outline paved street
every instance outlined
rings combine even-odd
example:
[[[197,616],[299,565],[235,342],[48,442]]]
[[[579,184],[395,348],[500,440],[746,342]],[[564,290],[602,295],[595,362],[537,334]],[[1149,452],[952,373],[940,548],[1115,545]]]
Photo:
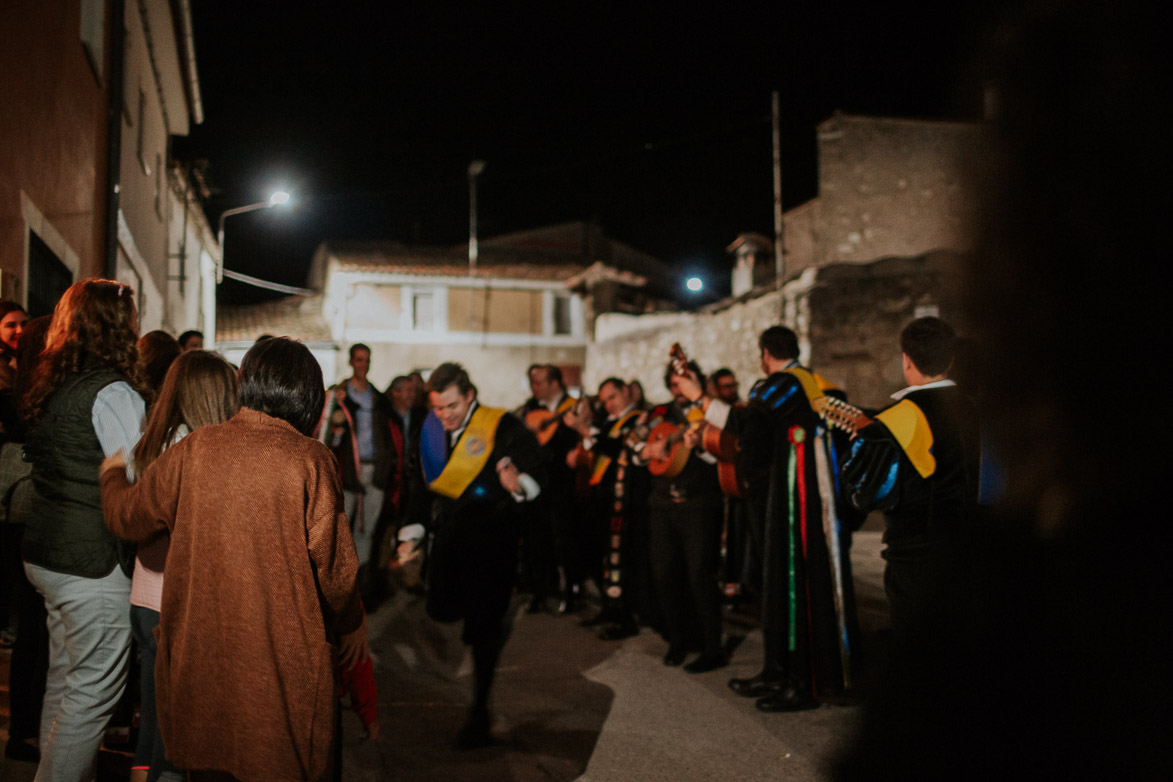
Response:
[[[826,780],[825,766],[850,736],[860,709],[852,700],[797,714],[767,715],[755,711],[752,700],[738,698],[725,685],[729,677],[756,674],[761,662],[761,634],[746,618],[731,616],[725,625],[734,648],[729,668],[697,676],[661,664],[665,643],[650,630],[623,642],[603,642],[571,616],[528,615],[519,609],[513,635],[504,652],[494,699],[496,746],[468,752],[454,751],[451,742],[465,716],[471,685],[471,662],[460,643],[458,627],[438,625],[424,617],[422,598],[400,592],[369,618],[379,691],[381,734],[375,742],[360,742],[361,724],[352,712],[343,714],[345,781],[488,782],[655,780]],[[861,623],[867,648],[875,649],[876,631],[886,623],[878,531],[858,533],[853,552]],[[0,767],[0,782],[32,779],[33,765],[6,761]],[[866,688],[867,665],[856,672]],[[0,655],[5,683],[7,658]]]

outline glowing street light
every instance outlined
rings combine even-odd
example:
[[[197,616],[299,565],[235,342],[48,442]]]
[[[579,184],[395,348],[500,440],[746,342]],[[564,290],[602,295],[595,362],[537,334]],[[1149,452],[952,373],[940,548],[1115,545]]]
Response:
[[[287,192],[279,190],[271,194],[268,200],[226,210],[220,214],[218,229],[218,241],[220,249],[220,257],[217,267],[216,284],[222,283],[223,279],[225,246],[224,242],[225,236],[225,221],[228,217],[260,209],[287,204],[290,200],[290,196]]]
[[[695,276],[688,278],[685,284],[687,289],[691,292],[698,293],[703,290],[704,286],[703,280],[698,277]]]

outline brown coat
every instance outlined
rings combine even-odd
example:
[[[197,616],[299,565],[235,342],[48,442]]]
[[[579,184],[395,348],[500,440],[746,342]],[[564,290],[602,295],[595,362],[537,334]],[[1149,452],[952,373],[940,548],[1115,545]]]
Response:
[[[144,540],[163,527],[172,531],[161,605],[156,673],[159,720],[168,759],[182,768],[226,771],[241,780],[318,780],[328,772],[336,704],[332,636],[359,628],[363,610],[355,586],[357,559],[343,508],[337,465],[329,449],[280,420],[244,407],[230,422],[197,430],[168,450],[130,486],[122,470],[109,470],[102,478],[103,509],[110,531],[129,540]]]

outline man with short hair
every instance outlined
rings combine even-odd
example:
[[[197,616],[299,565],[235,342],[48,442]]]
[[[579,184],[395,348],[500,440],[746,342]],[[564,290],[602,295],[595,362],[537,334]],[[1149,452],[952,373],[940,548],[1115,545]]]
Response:
[[[853,502],[863,510],[879,509],[885,513],[885,586],[897,643],[908,643],[911,637],[951,618],[963,599],[968,580],[964,575],[970,561],[980,476],[980,435],[976,406],[948,376],[954,358],[955,335],[951,326],[940,318],[928,317],[912,321],[901,333],[902,368],[908,387],[892,395],[896,401],[859,432],[842,473]]]
[[[544,460],[534,436],[514,417],[504,411],[479,405],[476,388],[460,364],[444,363],[434,370],[426,383],[431,407],[420,434],[418,461],[413,459],[411,502],[407,524],[399,532],[401,560],[413,555],[429,531],[431,536],[427,613],[435,620],[445,622],[464,621],[462,640],[472,647],[475,685],[472,709],[456,740],[458,748],[471,748],[491,743],[489,695],[497,662],[509,634],[509,607],[515,573],[521,509],[540,495],[545,477]]]
[[[199,350],[203,348],[203,333],[197,330],[189,330],[182,333],[179,337],[177,341],[182,351],[195,350]]]
[[[532,595],[530,611],[535,612],[545,607],[548,598],[552,593],[558,597],[557,613],[564,614],[574,610],[574,592],[583,578],[583,568],[575,545],[574,470],[568,465],[568,456],[578,445],[581,436],[563,422],[563,416],[572,410],[577,400],[566,392],[560,368],[550,364],[533,364],[527,372],[532,395],[520,409],[520,416],[538,439],[547,460],[549,489],[531,509],[525,540],[525,564]]]
[[[728,685],[740,695],[757,698],[756,707],[765,712],[794,711],[818,707],[817,695],[840,692],[849,681],[851,644],[848,635],[848,572],[844,566],[843,530],[834,494],[833,445],[814,408],[833,386],[798,363],[799,349],[796,333],[782,325],[768,328],[759,336],[761,366],[767,376],[752,387],[740,426],[742,464],[764,466],[749,478],[750,518],[762,526],[762,622],[765,660],[761,671],[751,678],[733,678]]]
[[[349,364],[354,374],[335,386],[327,399],[323,426],[318,436],[332,449],[337,459],[344,490],[345,508],[351,527],[360,566],[360,583],[364,589],[364,598],[371,598],[369,571],[375,531],[384,502],[384,492],[392,482],[397,463],[390,420],[391,406],[389,400],[368,381],[371,351],[367,344],[357,343],[349,348]]]
[[[426,407],[414,404],[417,397],[415,386],[410,376],[401,375],[394,378],[388,388],[386,395],[390,403],[387,415],[391,430],[391,447],[394,453],[394,464],[390,478],[385,488],[383,505],[375,535],[372,553],[372,565],[377,565],[380,574],[379,583],[384,583],[381,576],[395,551],[394,540],[397,529],[410,502],[409,493],[411,486],[408,480],[408,465],[413,449],[418,447],[420,430],[428,411]]]
[[[739,383],[733,371],[727,367],[722,367],[714,372],[710,379],[712,387],[712,394],[715,398],[720,399],[727,404],[734,405],[740,401],[739,392]]]
[[[644,576],[647,547],[638,544],[648,536],[641,517],[647,491],[647,471],[633,465],[628,441],[641,412],[636,408],[626,383],[618,377],[607,377],[598,387],[597,398],[604,411],[593,421],[578,406],[566,419],[583,437],[582,443],[591,464],[589,509],[585,516],[585,533],[582,547],[589,574],[599,582],[602,607],[599,613],[583,624],[603,625],[599,636],[604,640],[619,640],[637,634],[639,630],[635,615],[640,588],[647,580]]]
[[[663,611],[669,647],[663,661],[668,666],[681,666],[691,648],[690,637],[697,629],[701,638],[701,654],[683,667],[688,673],[704,673],[727,665],[722,639],[721,594],[717,582],[723,497],[718,480],[716,458],[700,449],[700,436],[696,428],[706,417],[703,375],[695,362],[690,362],[685,370],[674,362],[667,366],[663,382],[673,396],[673,402],[653,408],[639,425],[644,441],[637,457],[641,463],[670,462],[672,453],[682,456],[679,473],[670,469],[651,474],[648,507],[652,572]],[[680,438],[673,451],[667,440],[649,436],[662,423],[677,425]]]

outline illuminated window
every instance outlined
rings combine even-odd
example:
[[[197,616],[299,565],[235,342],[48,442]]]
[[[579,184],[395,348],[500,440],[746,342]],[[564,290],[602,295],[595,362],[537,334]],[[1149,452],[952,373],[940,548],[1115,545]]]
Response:
[[[413,331],[435,331],[435,298],[433,292],[419,292],[412,295],[412,321]]]

